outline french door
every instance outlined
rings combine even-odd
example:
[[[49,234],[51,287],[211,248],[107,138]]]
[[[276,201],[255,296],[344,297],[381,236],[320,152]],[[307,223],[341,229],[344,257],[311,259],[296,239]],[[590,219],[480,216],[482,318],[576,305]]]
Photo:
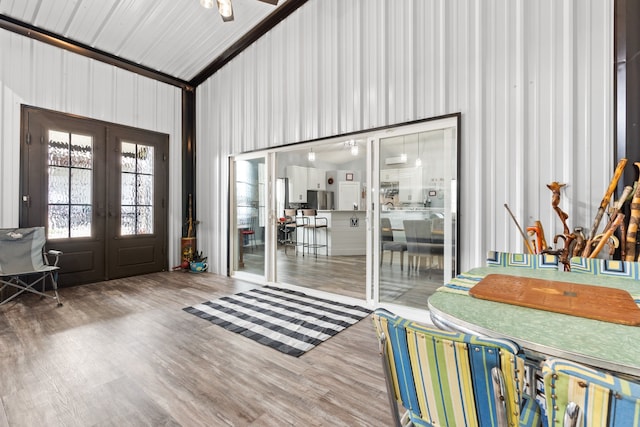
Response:
[[[167,166],[168,135],[22,106],[21,193],[20,227],[45,226],[47,234],[47,247],[61,251],[59,284],[64,285],[81,284],[165,270],[167,266]]]

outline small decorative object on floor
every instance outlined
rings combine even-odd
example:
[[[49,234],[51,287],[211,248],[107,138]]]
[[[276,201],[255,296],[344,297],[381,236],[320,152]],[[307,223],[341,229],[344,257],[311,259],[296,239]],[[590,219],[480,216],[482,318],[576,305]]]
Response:
[[[186,312],[193,314],[231,331],[273,348],[286,354],[298,357],[370,314],[371,310],[358,306],[350,305],[311,296],[291,290],[268,286],[259,288],[184,308]]]
[[[207,263],[203,261],[192,261],[190,264],[190,271],[192,272],[196,272],[198,273],[206,271],[208,267]]]
[[[207,259],[208,258],[203,256],[202,252],[198,252],[193,254],[190,260],[183,260],[179,266],[173,267],[173,271],[180,270],[190,272],[197,272],[199,273],[207,270],[208,266]]]

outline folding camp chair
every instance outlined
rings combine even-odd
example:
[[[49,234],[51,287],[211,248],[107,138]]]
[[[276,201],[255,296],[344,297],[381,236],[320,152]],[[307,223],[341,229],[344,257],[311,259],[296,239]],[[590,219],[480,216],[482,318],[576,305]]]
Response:
[[[548,359],[543,364],[542,369],[543,373],[548,426],[640,426],[640,384],[570,361],[559,359]]]
[[[523,393],[525,360],[519,347],[509,340],[482,338],[467,334],[437,330],[402,318],[382,309],[377,309],[372,316],[379,340],[390,406],[395,426],[539,426],[541,419],[537,402]],[[400,403],[407,411],[402,416],[398,408]]]
[[[26,228],[0,229],[0,296],[7,288],[14,288],[18,291],[1,301],[0,305],[7,303],[26,291],[57,300],[58,307],[62,305],[58,296],[57,287],[58,260],[62,252],[51,250],[45,253],[44,248],[46,242],[44,227]],[[51,280],[53,295],[45,293],[46,278]],[[48,256],[54,257],[54,262],[50,265]],[[41,284],[41,291],[34,288]]]

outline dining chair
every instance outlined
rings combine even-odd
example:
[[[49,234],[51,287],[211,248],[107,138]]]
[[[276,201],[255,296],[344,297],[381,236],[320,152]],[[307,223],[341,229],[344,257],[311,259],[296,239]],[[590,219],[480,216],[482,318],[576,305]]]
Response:
[[[525,382],[525,359],[518,345],[508,340],[484,338],[469,334],[439,330],[407,319],[380,308],[373,313],[373,322],[379,342],[382,362],[394,426],[539,426],[541,419],[537,402],[522,392]],[[399,405],[405,410],[400,414]]]
[[[394,241],[394,236],[390,220],[389,218],[380,218],[381,232],[381,241],[380,264],[382,266],[384,251],[391,251],[389,265],[392,265],[394,254],[394,252],[400,252],[400,261],[401,271],[403,271],[404,261],[404,252],[407,251],[407,243]]]
[[[403,226],[405,233],[407,245],[408,267],[408,272],[414,271],[419,271],[421,262],[424,260],[424,265],[427,269],[431,270],[433,245],[431,242],[431,220],[403,220]]]
[[[614,374],[605,372],[571,361],[555,358],[544,360],[542,367],[547,414],[547,422],[549,426],[617,426],[640,426],[640,384],[620,377]]]
[[[431,218],[431,241],[433,244],[432,251],[432,255],[437,259],[437,265],[439,270],[444,270],[444,218],[439,217]]]

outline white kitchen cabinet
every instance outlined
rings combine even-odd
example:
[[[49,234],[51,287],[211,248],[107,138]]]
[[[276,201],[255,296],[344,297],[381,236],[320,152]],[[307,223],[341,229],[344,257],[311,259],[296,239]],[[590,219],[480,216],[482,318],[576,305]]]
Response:
[[[311,190],[326,190],[326,172],[324,169],[312,168],[307,168],[307,188]]]
[[[360,183],[353,181],[339,181],[338,202],[338,210],[360,210]]]
[[[406,168],[398,170],[399,193],[398,194],[400,202],[405,203],[423,203],[423,195],[422,168],[418,167],[413,168]]]
[[[380,171],[380,181],[383,182],[398,182],[399,180],[399,170],[397,169],[385,169]]]
[[[286,166],[286,174],[288,179],[289,189],[289,203],[307,203],[307,191],[308,187],[307,174],[307,168],[300,166]]]

